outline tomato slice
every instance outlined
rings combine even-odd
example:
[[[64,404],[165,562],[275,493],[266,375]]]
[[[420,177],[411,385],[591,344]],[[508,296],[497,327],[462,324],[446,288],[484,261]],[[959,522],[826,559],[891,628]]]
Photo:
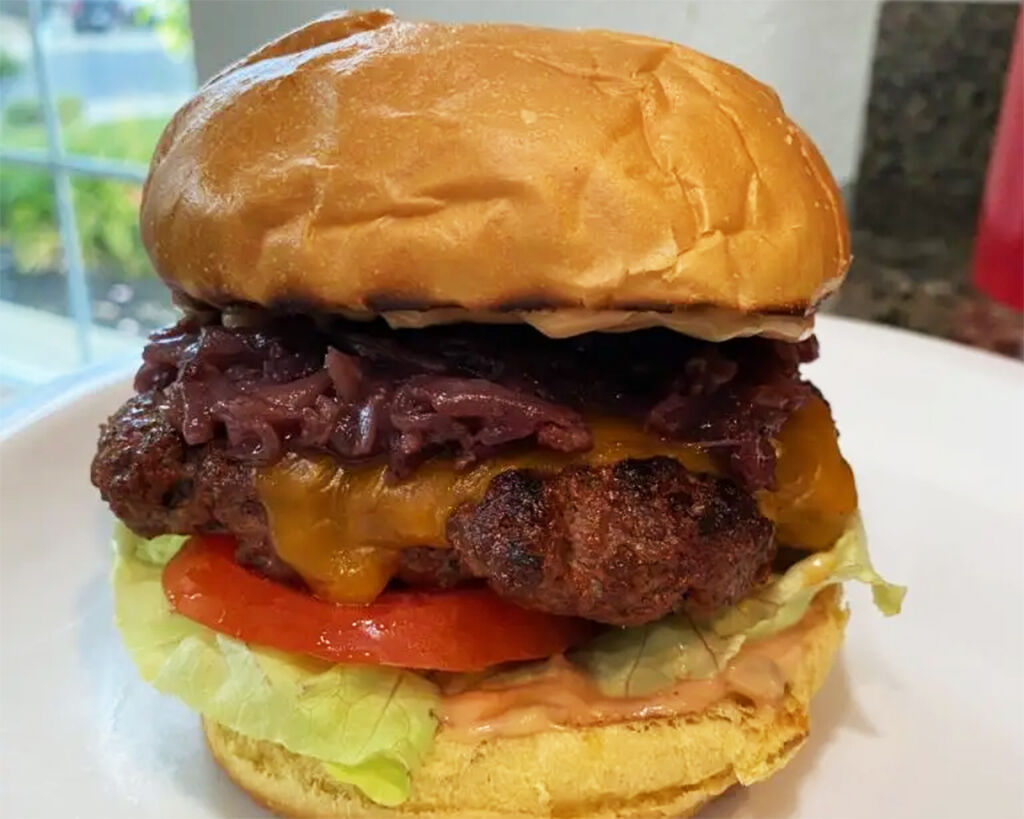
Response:
[[[163,570],[163,589],[172,606],[179,613],[214,630],[242,641],[334,661],[450,671],[477,671],[503,662],[544,658],[563,651],[592,635],[594,626],[586,621],[523,609],[482,588],[437,592],[386,592],[369,605],[333,604],[251,573],[234,561],[235,541],[227,536],[192,537]]]

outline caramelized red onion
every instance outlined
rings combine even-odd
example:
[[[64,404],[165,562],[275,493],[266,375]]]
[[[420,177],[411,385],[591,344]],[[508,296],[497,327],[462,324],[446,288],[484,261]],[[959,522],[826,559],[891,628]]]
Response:
[[[585,415],[598,413],[629,417],[660,434],[706,446],[727,473],[749,490],[773,485],[775,456],[772,440],[787,417],[807,399],[813,388],[799,378],[798,366],[817,357],[815,340],[794,344],[755,338],[713,344],[657,329],[616,335],[595,333],[554,341],[527,327],[462,325],[398,331],[374,324],[335,322],[327,330],[304,318],[267,316],[231,328],[206,315],[194,315],[152,336],[135,381],[137,392],[158,391],[165,416],[192,446],[222,439],[231,457],[262,464],[275,462],[287,451],[324,451],[345,462],[386,455],[394,477],[410,475],[423,460],[440,451],[452,454],[462,467],[518,443],[564,452],[585,451],[592,443]]]

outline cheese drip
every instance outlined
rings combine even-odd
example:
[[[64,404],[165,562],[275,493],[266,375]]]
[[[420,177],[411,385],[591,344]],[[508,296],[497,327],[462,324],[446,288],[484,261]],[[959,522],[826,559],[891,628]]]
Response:
[[[445,547],[445,526],[450,513],[461,503],[479,500],[496,474],[515,468],[554,472],[570,465],[607,465],[621,460],[666,456],[676,459],[692,472],[715,473],[710,455],[698,446],[664,439],[624,419],[600,418],[588,420],[595,444],[588,452],[562,453],[536,449],[494,457],[458,472],[449,459],[436,458],[420,466],[410,478],[394,483],[388,481],[386,464],[379,462],[353,467],[341,466],[328,457],[309,457],[291,454],[258,475],[258,492],[267,512],[276,549],[320,597],[339,602],[370,602],[383,590],[397,568],[400,549],[416,546]],[[780,541],[810,550],[829,547],[857,505],[852,473],[838,450],[836,433],[827,405],[816,397],[790,418],[776,441],[778,489],[758,494],[762,514],[777,522]]]

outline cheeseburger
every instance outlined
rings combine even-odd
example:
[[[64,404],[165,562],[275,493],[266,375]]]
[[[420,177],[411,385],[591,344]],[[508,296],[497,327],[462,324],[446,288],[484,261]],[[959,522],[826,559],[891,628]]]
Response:
[[[153,155],[141,205],[141,232],[153,264],[183,309],[180,322],[151,336],[131,397],[103,426],[91,478],[117,517],[113,579],[117,626],[144,679],[199,711],[212,756],[243,789],[278,812],[310,817],[686,816],[735,783],[754,784],[787,763],[808,734],[808,704],[832,665],[847,617],[840,582],[866,581],[884,613],[898,611],[903,589],[884,583],[867,560],[852,472],[840,453],[829,403],[800,372],[819,353],[812,330],[815,307],[840,284],[850,260],[848,230],[837,188],[815,147],[784,112],[775,93],[737,69],[670,42],[608,32],[402,22],[385,11],[331,15],[285,35],[216,75],[172,118]]]

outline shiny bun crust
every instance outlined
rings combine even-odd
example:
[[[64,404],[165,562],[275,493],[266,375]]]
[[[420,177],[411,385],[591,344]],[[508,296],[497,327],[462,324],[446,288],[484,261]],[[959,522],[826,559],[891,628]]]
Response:
[[[603,31],[554,30],[506,25],[448,25],[399,21],[386,11],[331,15],[283,36],[215,76],[175,115],[156,148],[141,207],[142,236],[157,271],[174,289],[217,307],[242,303],[318,312],[462,311],[520,317],[536,310],[677,312],[700,308],[747,314],[804,315],[839,284],[850,260],[847,225],[837,188],[816,148],[784,112],[774,92],[734,67],[670,42]]]
[[[535,819],[539,817],[689,817],[709,800],[737,782],[750,785],[783,768],[808,735],[808,703],[828,674],[841,640],[846,617],[838,587],[831,587],[816,598],[815,611],[822,614],[807,634],[802,661],[780,705],[770,708],[728,699],[699,714],[482,741],[475,745],[462,743],[439,732],[429,758],[414,775],[412,797],[400,807],[388,808],[371,803],[354,790],[333,780],[315,759],[294,755],[277,744],[250,739],[207,720],[203,725],[213,756],[235,782],[268,808],[285,816],[435,819]]]

